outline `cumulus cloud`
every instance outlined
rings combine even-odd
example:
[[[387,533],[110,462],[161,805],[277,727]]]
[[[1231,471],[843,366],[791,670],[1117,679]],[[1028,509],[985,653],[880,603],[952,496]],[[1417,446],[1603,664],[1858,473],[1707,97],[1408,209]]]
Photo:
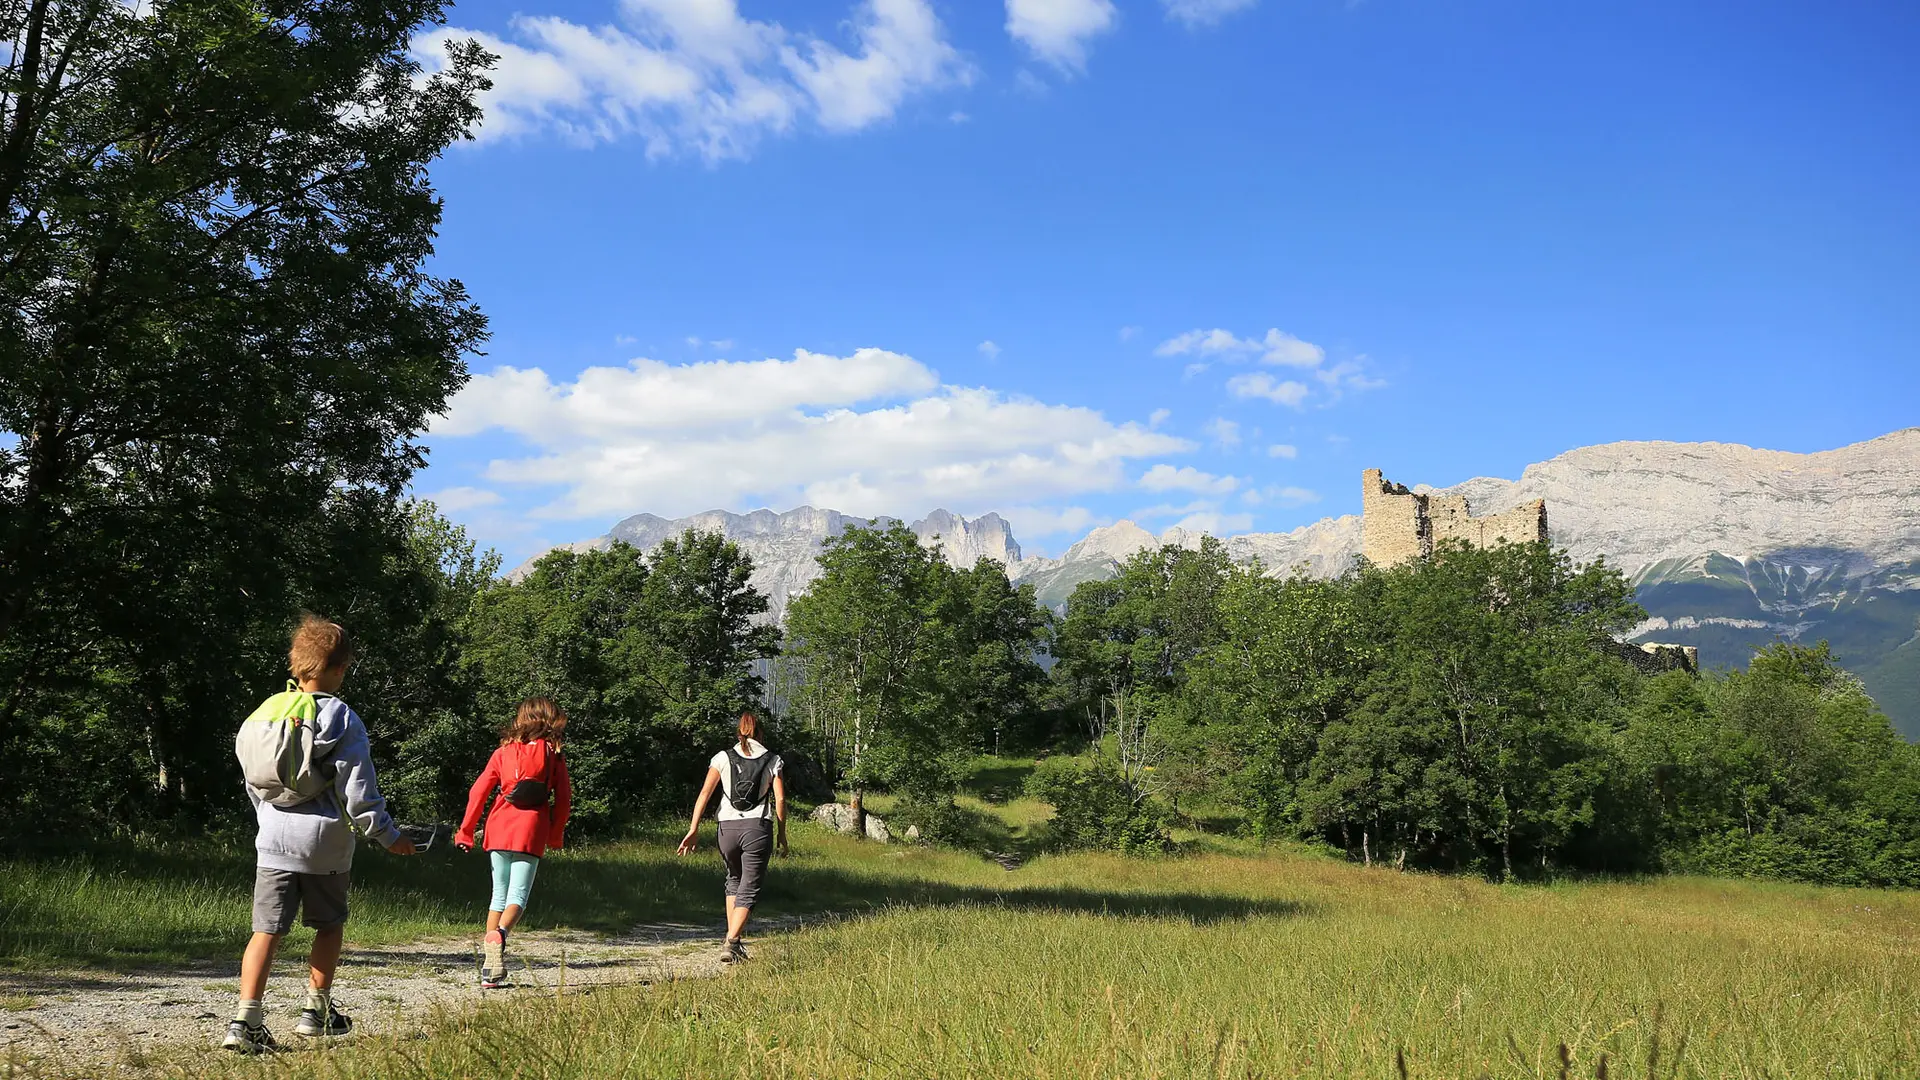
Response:
[[[1117,20],[1117,11],[1111,0],[1006,0],[1006,31],[1039,58],[1068,73],[1084,70],[1088,43],[1093,38],[1112,30]]]
[[[475,378],[459,392],[430,434],[438,440],[501,430],[519,439],[526,453],[494,459],[484,472],[488,482],[548,489],[554,494],[536,514],[563,519],[608,518],[644,510],[671,516],[722,506],[813,504],[856,514],[899,513],[902,506],[945,505],[966,514],[1013,505],[1037,509],[1084,493],[1124,488],[1130,461],[1193,450],[1194,444],[1136,423],[1114,423],[1095,410],[1004,395],[989,389],[941,385],[935,373],[910,357],[880,349],[862,349],[844,357],[797,351],[791,360],[673,364],[641,358],[622,368],[590,368],[570,382],[555,382],[543,370],[505,367]]]
[[[480,99],[486,114],[478,135],[484,139],[549,132],[582,144],[638,138],[655,158],[690,153],[712,161],[746,156],[763,137],[788,133],[807,123],[829,132],[850,132],[888,121],[909,98],[932,89],[971,82],[973,71],[949,42],[928,0],[861,0],[848,19],[852,48],[741,16],[734,0],[623,0],[616,24],[584,25],[555,16],[516,15],[506,36],[450,27],[419,35],[414,55],[429,72],[444,66],[448,43],[473,38],[501,58],[492,75],[494,87]]]
[[[1172,414],[1170,409],[1162,407],[1154,410],[1149,417],[1149,426],[1153,428],[1157,428],[1164,424],[1166,420],[1170,418]]]
[[[1239,399],[1262,399],[1295,408],[1301,408],[1309,392],[1307,384],[1292,380],[1280,381],[1267,372],[1251,372],[1233,376],[1226,384],[1228,391]]]
[[[1214,356],[1232,360],[1243,360],[1256,357],[1264,364],[1311,368],[1318,367],[1325,359],[1324,349],[1276,329],[1269,329],[1263,339],[1239,338],[1228,330],[1216,328],[1209,330],[1195,329],[1162,342],[1154,351],[1161,356]]]
[[[1190,28],[1199,28],[1215,25],[1228,16],[1255,6],[1259,0],[1162,0],[1162,4],[1169,19],[1186,24]]]
[[[1234,476],[1216,476],[1189,466],[1176,467],[1165,462],[1153,466],[1139,478],[1139,485],[1146,490],[1159,492],[1174,490],[1188,491],[1200,494],[1222,495],[1230,493],[1238,487],[1239,481]]]
[[[1242,438],[1239,424],[1235,421],[1215,416],[1203,425],[1203,432],[1220,449],[1231,450],[1241,446]]]
[[[981,342],[977,347],[979,353],[990,361],[997,360],[1003,349],[990,339]]]
[[[1273,444],[1268,447],[1267,453],[1270,458],[1274,458],[1292,460],[1297,458],[1298,454],[1297,447],[1289,444]]]

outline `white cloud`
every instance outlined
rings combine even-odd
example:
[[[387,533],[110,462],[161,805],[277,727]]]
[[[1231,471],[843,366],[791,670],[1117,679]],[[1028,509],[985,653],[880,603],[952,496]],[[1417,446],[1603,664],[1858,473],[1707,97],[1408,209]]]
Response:
[[[1139,486],[1150,491],[1184,490],[1200,494],[1222,495],[1230,493],[1238,487],[1239,481],[1233,476],[1216,476],[1189,466],[1176,467],[1165,463],[1160,463],[1153,466],[1139,478]]]
[[[1081,506],[1048,507],[1044,506],[1018,506],[999,510],[1000,515],[1007,520],[1024,546],[1029,537],[1072,535],[1076,538],[1091,527],[1106,523],[1106,519]]]
[[[1310,391],[1305,384],[1295,381],[1278,381],[1264,371],[1237,375],[1228,380],[1226,387],[1235,397],[1245,399],[1260,398],[1299,409]]]
[[[1220,448],[1229,450],[1237,448],[1242,442],[1240,426],[1237,422],[1216,416],[1203,424],[1203,433]]]
[[[454,514],[499,504],[504,498],[495,491],[469,486],[456,486],[421,496],[431,502],[444,514]]]
[[[655,158],[691,153],[712,161],[746,156],[762,137],[788,133],[805,122],[830,132],[854,131],[888,120],[914,94],[970,82],[974,72],[947,40],[928,0],[861,0],[847,21],[856,42],[851,51],[780,25],[741,17],[733,0],[623,0],[618,24],[581,25],[556,16],[515,16],[508,37],[449,27],[418,36],[414,55],[429,72],[443,67],[448,43],[472,38],[500,57],[492,90],[481,96],[486,115],[479,132],[482,139],[551,132],[582,145],[637,137]]]
[[[1006,0],[1006,31],[1025,45],[1037,56],[1066,72],[1077,72],[1085,67],[1087,41],[1111,30],[1117,21],[1117,11],[1111,0]]]
[[[1172,415],[1171,410],[1163,407],[1154,410],[1149,417],[1149,427],[1156,429],[1166,422]]]
[[[960,110],[955,110],[948,115],[949,122],[955,124],[964,124],[970,122],[972,118],[968,113]]]
[[[1130,325],[1121,327],[1118,333],[1118,338],[1122,343],[1129,341],[1140,333],[1141,328],[1137,326]]]
[[[1259,0],[1161,0],[1168,18],[1186,24],[1190,29],[1215,25],[1227,16],[1255,6]]]
[[[1298,457],[1297,447],[1289,444],[1274,444],[1268,447],[1267,454],[1270,458],[1275,458],[1292,460]]]
[[[1325,353],[1320,347],[1276,329],[1269,329],[1264,337],[1257,339],[1238,337],[1228,330],[1217,328],[1209,330],[1194,329],[1162,342],[1154,351],[1161,356],[1197,355],[1221,357],[1230,360],[1243,360],[1257,356],[1263,364],[1315,368],[1324,361]]]
[[[1183,381],[1188,381],[1209,369],[1211,364],[1203,362],[1194,362],[1186,365],[1182,374]]]
[[[990,361],[997,359],[1003,349],[990,339],[981,342],[976,349]]]
[[[1129,516],[1139,521],[1155,521],[1176,518],[1169,527],[1221,536],[1250,530],[1254,521],[1251,514],[1225,514],[1216,501],[1201,499],[1182,505],[1162,504],[1134,510]]]
[[[1249,531],[1254,523],[1251,514],[1229,514],[1214,510],[1194,512],[1174,523],[1172,527],[1222,537]]]
[[[797,350],[792,360],[671,364],[640,358],[624,368],[589,368],[572,381],[557,384],[539,369],[502,368],[475,378],[458,393],[431,435],[444,439],[500,429],[519,437],[529,452],[492,460],[485,473],[490,482],[556,489],[537,515],[560,518],[610,518],[643,510],[674,516],[720,506],[813,504],[856,514],[900,513],[903,506],[945,505],[964,514],[1012,506],[1042,507],[1089,492],[1122,489],[1131,460],[1193,450],[1195,444],[1136,423],[1113,423],[1094,410],[1003,395],[990,389],[942,386],[933,372],[909,357],[879,349],[863,349],[843,358]]]
[[[1288,507],[1304,505],[1320,501],[1321,496],[1313,490],[1292,486],[1264,488],[1263,495],[1267,501]]]
[[[1257,343],[1245,342],[1224,329],[1202,330],[1196,329],[1184,333],[1161,343],[1155,350],[1155,354],[1161,356],[1232,353],[1258,349]]]

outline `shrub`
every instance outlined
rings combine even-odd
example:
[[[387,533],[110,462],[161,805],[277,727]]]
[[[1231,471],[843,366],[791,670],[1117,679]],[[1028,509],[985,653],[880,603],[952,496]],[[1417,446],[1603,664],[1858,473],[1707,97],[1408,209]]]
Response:
[[[1026,784],[1027,794],[1052,804],[1056,812],[1046,831],[1050,845],[1061,849],[1102,848],[1140,854],[1166,850],[1170,844],[1163,810],[1130,782],[1106,759],[1049,758],[1038,763]]]

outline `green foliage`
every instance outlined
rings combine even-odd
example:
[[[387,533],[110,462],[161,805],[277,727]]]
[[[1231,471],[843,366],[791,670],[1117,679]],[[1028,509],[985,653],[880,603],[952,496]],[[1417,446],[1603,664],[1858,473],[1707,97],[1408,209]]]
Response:
[[[1262,568],[1209,565],[1206,553],[1169,548],[1137,557],[1112,580],[1081,585],[1060,627],[1056,683],[1078,695],[1120,778],[1174,811],[1184,799],[1239,806],[1254,837],[1323,841],[1360,859],[1513,876],[1577,869],[1617,872],[1667,868],[1857,884],[1913,884],[1920,872],[1920,750],[1904,742],[1825,646],[1776,645],[1756,657],[1746,674],[1643,676],[1615,657],[1612,642],[1641,616],[1624,579],[1603,563],[1580,567],[1541,544],[1449,549],[1387,570],[1366,566],[1333,581],[1267,577]],[[1089,810],[1062,826],[1068,832],[1100,829],[1101,814]],[[1063,798],[1091,798],[1073,784],[1053,780]]]
[[[567,753],[576,791],[575,813],[586,829],[622,822],[680,800],[703,772],[707,756],[730,737],[732,722],[744,709],[757,707],[763,690],[754,664],[777,652],[778,631],[752,621],[767,609],[767,599],[748,584],[752,562],[729,540],[692,531],[662,544],[645,557],[622,542],[600,552],[555,551],[540,559],[522,583],[497,582],[478,597],[469,620],[462,664],[477,700],[476,718],[435,750],[476,769],[492,742],[489,729],[509,722],[520,699],[537,693],[553,697],[568,712]]]
[[[1709,682],[1656,681],[1641,702],[1624,741],[1642,779],[1663,811],[1660,834],[1671,866],[1705,872],[1862,885],[1920,885],[1920,748],[1901,740],[1852,676],[1838,667],[1825,643],[1808,646],[1781,642],[1757,653],[1746,672],[1730,672]]]
[[[0,779],[34,828],[99,827],[241,808],[225,749],[232,722],[275,682],[287,624],[303,605],[356,622],[411,710],[445,670],[434,644],[442,584],[419,576],[410,511],[397,496],[424,458],[416,436],[466,377],[463,355],[483,341],[486,324],[459,284],[425,272],[441,208],[424,169],[477,120],[486,54],[461,48],[445,73],[425,78],[408,53],[414,28],[441,18],[438,0],[128,5],[95,0],[0,3],[0,408]],[[386,663],[412,644],[426,650],[421,662]]]
[[[1053,805],[1056,814],[1046,827],[1047,843],[1062,850],[1105,848],[1135,854],[1165,851],[1171,843],[1163,812],[1144,790],[1129,782],[1111,760],[1100,756],[1089,759],[1054,757],[1038,762],[1026,783],[1026,793]]]
[[[1045,678],[1035,658],[1049,621],[1030,589],[1009,587],[1003,566],[984,559],[967,571],[956,571],[905,527],[895,524],[885,528],[852,527],[828,541],[819,557],[822,574],[787,612],[790,671],[797,681],[790,711],[833,747],[832,772],[858,793],[873,787],[894,790],[925,806],[950,799],[967,758],[1030,712]]]

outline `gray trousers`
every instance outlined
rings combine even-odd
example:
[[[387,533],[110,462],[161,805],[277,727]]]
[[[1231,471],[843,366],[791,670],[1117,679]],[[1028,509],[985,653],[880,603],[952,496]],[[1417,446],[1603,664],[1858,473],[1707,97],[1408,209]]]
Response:
[[[725,895],[733,897],[736,906],[750,908],[755,904],[765,870],[773,848],[774,822],[766,817],[721,821],[718,828],[718,846],[727,869]]]

